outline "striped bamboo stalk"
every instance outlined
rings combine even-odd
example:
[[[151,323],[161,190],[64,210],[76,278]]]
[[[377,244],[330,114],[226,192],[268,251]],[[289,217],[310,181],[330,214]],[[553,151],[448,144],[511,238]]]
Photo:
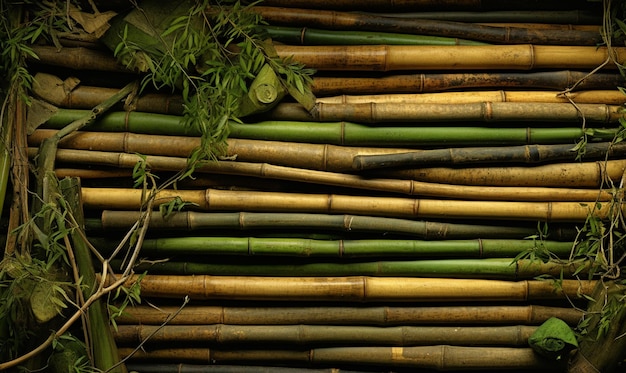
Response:
[[[215,300],[219,299],[236,300],[359,302],[428,302],[483,301],[525,301],[569,298],[574,299],[590,294],[596,281],[563,280],[558,288],[552,281],[525,280],[519,281],[510,281],[475,279],[454,279],[426,278],[350,276],[346,277],[273,277],[241,276],[212,276],[202,275],[190,276],[158,275],[146,275],[141,280],[140,285],[142,297],[176,298],[180,299],[187,295],[194,300]],[[128,286],[137,282],[138,276],[129,279]]]
[[[322,345],[327,346],[426,346],[444,344],[459,346],[528,346],[528,339],[536,330],[537,326],[492,326],[486,327],[474,326],[470,327],[454,326],[401,326],[384,328],[368,326],[284,325],[249,325],[241,326],[235,325],[216,324],[212,325],[167,325],[163,326],[137,325],[120,325],[114,333],[116,342],[121,345],[136,345],[145,340],[150,344],[168,344],[191,343],[201,346],[227,347],[232,346],[260,346],[264,344],[298,346]]]
[[[585,131],[579,127],[539,128],[437,127],[375,127],[347,122],[324,123],[310,122],[268,121],[251,124],[229,123],[230,137],[262,140],[285,141],[357,146],[395,146],[402,147],[439,146],[473,146],[571,143],[577,141],[585,134],[590,142],[603,140],[610,141],[615,137],[616,129],[593,129],[589,128]],[[182,125],[181,117],[158,114],[133,112],[129,113],[115,112],[103,116],[87,129],[89,130],[146,133],[160,135],[198,136],[197,129]],[[46,128],[60,128],[87,112],[83,110],[62,109],[46,122]]]
[[[485,325],[538,325],[555,316],[571,325],[576,325],[582,316],[582,311],[569,307],[562,307],[535,305],[509,305],[475,306],[468,305],[452,306],[403,307],[397,306],[373,306],[351,307],[340,306],[288,307],[262,307],[254,306],[238,307],[213,305],[209,306],[189,305],[179,312],[178,307],[166,306],[155,308],[148,306],[135,305],[137,306],[127,307],[124,313],[115,320],[119,324],[161,325],[167,321],[171,325],[196,325],[219,324],[246,325],[286,325],[295,324],[326,325],[369,325],[376,326],[415,325],[452,325],[456,324]]]
[[[194,171],[201,173],[207,173],[246,176],[325,185],[426,197],[451,198],[470,200],[539,201],[610,201],[614,197],[606,190],[561,188],[523,187],[525,188],[472,186],[428,183],[411,180],[364,177],[356,175],[293,168],[262,163],[233,162],[229,161],[210,161],[198,165]],[[61,149],[56,152],[56,161],[74,164],[109,166],[133,169],[141,159],[139,155],[134,154]],[[152,171],[178,171],[186,168],[188,162],[186,158],[154,156],[144,156]],[[33,159],[36,155],[36,149],[32,148],[28,151]]]
[[[193,204],[195,208],[206,211],[229,211],[325,213],[367,215],[402,218],[494,219],[542,221],[553,222],[583,222],[591,215],[602,219],[608,216],[612,204],[606,203],[598,207],[594,201],[566,202],[521,202],[440,200],[391,197],[364,197],[347,195],[264,192],[247,191],[243,192],[212,189],[205,190],[164,190],[156,194],[154,202],[155,206],[169,202],[176,197]],[[83,188],[84,207],[92,209],[139,209],[144,202],[142,190],[119,188]]]
[[[488,26],[472,23],[423,19],[415,19],[400,17],[387,17],[374,14],[368,14],[352,12],[339,12],[327,10],[320,10],[256,6],[252,10],[261,15],[268,23],[278,25],[294,25],[327,29],[401,33],[466,39],[490,43],[511,44],[523,44],[562,45],[574,46],[583,45],[595,45],[603,42],[602,37],[598,30],[591,31],[579,30],[559,30],[529,29],[517,27],[505,27]]]
[[[186,236],[184,237],[172,237],[144,239],[142,246],[142,254],[160,256],[187,255],[204,256],[208,255],[273,256],[336,258],[391,257],[423,258],[448,257],[477,258],[494,258],[513,257],[522,252],[539,247],[549,250],[552,254],[562,257],[569,256],[575,242],[546,240],[539,242],[528,240],[481,239],[467,240],[439,240],[435,241],[390,239],[360,239],[320,240],[300,238],[236,237]],[[101,253],[108,253],[118,245],[105,239],[91,239]]]
[[[435,222],[355,215],[335,215],[299,213],[259,213],[249,212],[227,213],[205,213],[188,211],[174,213],[165,220],[160,214],[152,214],[149,223],[151,228],[161,231],[178,231],[182,230],[193,231],[212,229],[267,230],[271,229],[308,230],[315,229],[357,233],[373,233],[398,234],[430,240],[437,239],[505,238],[520,239],[537,233],[536,226],[525,226],[521,225],[507,226],[492,224],[479,225],[475,224],[463,224],[448,222]],[[92,230],[116,231],[130,228],[141,214],[137,211],[119,211],[103,210],[100,220],[86,220],[87,227]],[[551,239],[571,241],[577,232],[567,229],[561,230],[553,226],[550,233]]]
[[[563,362],[555,362],[542,358],[530,348],[508,347],[470,347],[441,345],[439,346],[393,347],[342,347],[318,348],[307,350],[221,350],[202,348],[181,348],[159,349],[147,351],[141,349],[135,352],[130,348],[121,349],[120,354],[125,357],[134,352],[131,360],[169,361],[219,364],[236,363],[251,363],[308,364],[315,366],[324,366],[346,364],[352,367],[357,366],[375,367],[379,366],[399,368],[446,370],[493,370],[498,371],[516,369],[554,372],[563,370]]]
[[[300,104],[284,104],[277,107],[270,112],[269,118],[274,120],[299,121],[307,121],[314,120],[326,122],[348,121],[364,123],[411,122],[411,123],[472,121],[477,122],[575,122],[585,120],[590,123],[616,123],[622,116],[621,107],[616,105],[596,104],[549,103],[515,102],[481,102],[479,103],[451,103],[441,104],[417,103],[409,105],[402,103],[381,103],[335,104],[317,103],[313,112],[309,113]]]
[[[511,258],[420,260],[357,262],[353,261],[300,263],[281,263],[274,258],[263,261],[256,259],[252,262],[244,261],[240,258],[233,260],[218,258],[209,263],[197,261],[174,261],[140,264],[136,267],[136,272],[145,272],[155,275],[265,276],[288,277],[297,274],[302,277],[345,276],[411,277],[436,277],[440,278],[512,280],[530,279],[543,275],[557,277],[572,278],[573,273],[579,273],[583,276],[588,273],[589,263],[564,264],[556,262],[527,261],[521,260],[516,262]],[[111,266],[118,269],[120,263],[114,261]]]
[[[369,103],[384,104],[388,103],[401,104],[418,104],[435,103],[439,104],[489,102],[534,102],[557,103],[568,103],[572,101],[579,104],[587,104],[598,103],[610,105],[621,105],[626,103],[626,96],[618,90],[599,90],[577,91],[562,95],[559,91],[525,91],[499,90],[497,91],[475,91],[405,94],[348,95],[321,97],[317,98],[317,102],[325,104],[360,104]]]
[[[375,76],[339,74],[335,76],[323,76],[318,73],[313,79],[312,90],[317,96],[344,94],[377,94],[381,92],[394,93],[413,93],[436,92],[455,90],[498,88],[524,88],[562,90],[575,85],[578,90],[603,89],[613,89],[624,84],[624,78],[617,74],[611,72],[601,71],[587,77],[587,72],[562,70],[545,72],[546,71],[515,73],[517,72],[499,72],[495,71],[458,73],[450,72],[422,74],[411,74]]]
[[[619,182],[626,169],[626,160],[615,160],[611,161],[606,161],[574,163],[565,163],[541,165],[530,167],[517,166],[497,167],[445,168],[441,167],[386,171],[378,176],[382,177],[400,178],[432,182],[444,182],[463,185],[526,186],[556,186],[561,187],[570,186],[598,188],[608,182]]]
[[[602,47],[528,45],[475,46],[307,46],[276,45],[275,49],[280,57],[290,57],[308,67],[322,71],[399,71],[422,70],[502,70],[561,69],[592,69],[604,63],[609,57],[607,49]],[[625,64],[626,48],[618,47],[613,49],[618,56],[617,63]]]

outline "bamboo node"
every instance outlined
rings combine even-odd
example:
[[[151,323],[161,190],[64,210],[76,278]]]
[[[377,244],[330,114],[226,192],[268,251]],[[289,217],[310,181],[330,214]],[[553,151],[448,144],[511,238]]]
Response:
[[[534,68],[535,62],[535,50],[534,45],[530,44],[529,45],[529,53],[530,63],[528,67],[529,70],[531,70]]]

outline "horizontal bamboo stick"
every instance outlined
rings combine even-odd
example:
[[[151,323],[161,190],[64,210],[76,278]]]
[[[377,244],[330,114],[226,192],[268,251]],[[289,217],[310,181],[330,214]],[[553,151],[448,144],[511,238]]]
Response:
[[[624,78],[619,74],[603,71],[590,74],[580,71],[560,70],[562,71],[518,72],[505,72],[453,73],[447,72],[443,73],[411,74],[375,76],[344,74],[339,73],[335,76],[323,76],[318,73],[313,79],[312,90],[318,96],[344,94],[380,94],[380,92],[395,93],[417,93],[475,89],[548,89],[561,91],[574,86],[579,90],[606,89],[613,89],[624,84]]]
[[[546,10],[518,10],[467,11],[445,11],[435,12],[435,11],[390,13],[385,11],[384,16],[391,17],[405,17],[415,19],[421,19],[442,20],[458,22],[483,23],[504,23],[509,24],[512,28],[516,24],[523,23],[537,25],[541,27],[576,27],[580,25],[597,28],[601,24],[602,20],[601,14],[594,9],[579,9],[554,11]]]
[[[235,325],[216,324],[212,325],[167,325],[163,326],[137,325],[119,325],[114,333],[115,341],[121,345],[136,345],[145,340],[150,344],[168,344],[193,343],[197,346],[213,346],[218,347],[239,346],[260,346],[265,344],[299,346],[427,346],[441,344],[460,346],[528,346],[528,339],[536,330],[537,326],[485,326],[481,327],[443,326],[401,326],[384,328],[368,326],[283,325],[249,325],[241,326]]]
[[[435,103],[439,104],[489,102],[534,102],[557,103],[567,103],[571,101],[582,104],[600,103],[610,105],[621,105],[626,103],[626,96],[618,90],[599,90],[577,91],[561,95],[559,91],[517,91],[509,90],[487,91],[479,91],[449,92],[433,93],[354,95],[346,95],[323,97],[318,97],[316,102],[327,104],[352,104],[375,103],[416,104]]]
[[[596,281],[563,280],[558,288],[552,281],[523,280],[514,282],[509,281],[474,279],[457,279],[353,276],[345,277],[267,277],[245,276],[208,276],[204,275],[188,276],[146,275],[141,280],[140,285],[142,297],[179,298],[188,296],[193,300],[214,300],[218,299],[237,300],[294,301],[384,302],[445,302],[468,301],[526,301],[548,299],[576,299],[591,293]],[[136,276],[129,280],[128,286],[135,283],[139,277]]]
[[[417,103],[409,105],[402,103],[381,103],[335,104],[317,103],[313,115],[298,104],[284,104],[274,108],[269,115],[272,120],[301,121],[317,120],[324,122],[350,121],[361,123],[373,123],[406,122],[417,123],[440,122],[483,122],[575,122],[585,120],[591,123],[616,123],[623,115],[618,105],[593,104],[547,103],[516,102],[483,102],[479,103],[451,103],[441,104]]]
[[[276,258],[262,261],[257,259],[251,263],[240,259],[228,260],[217,258],[208,263],[195,261],[173,261],[139,264],[134,269],[138,272],[145,272],[155,275],[201,275],[224,276],[273,276],[277,277],[298,275],[304,277],[341,276],[424,277],[479,279],[510,280],[530,279],[543,275],[557,277],[572,278],[574,273],[584,276],[588,273],[589,263],[562,264],[555,261],[546,262],[521,260],[516,262],[511,258],[471,259],[407,260],[400,261],[386,260],[371,262],[345,262],[276,263]],[[113,269],[119,267],[117,262],[112,262]]]
[[[236,237],[186,236],[182,237],[152,238],[145,239],[142,244],[142,254],[159,256],[190,255],[200,256],[211,255],[275,256],[319,257],[336,258],[391,257],[424,258],[442,257],[477,258],[495,258],[514,257],[522,252],[539,247],[548,250],[553,254],[562,257],[569,256],[575,242],[543,240],[539,242],[531,240],[478,239],[472,240],[439,240],[435,241],[388,239],[358,239],[320,240],[299,238]],[[104,239],[91,238],[92,242],[102,253],[110,253],[118,244]]]
[[[365,367],[366,371],[357,371],[353,369],[346,370],[339,368],[313,368],[274,366],[244,365],[218,365],[212,364],[208,365],[190,364],[178,363],[180,364],[170,364],[162,363],[156,364],[135,362],[126,365],[130,371],[146,373],[169,373],[173,372],[182,373],[369,373],[373,372]]]
[[[556,222],[575,222],[585,221],[591,215],[602,219],[607,217],[611,206],[608,202],[600,205],[598,210],[594,201],[566,202],[521,202],[438,200],[391,197],[364,197],[345,195],[266,192],[242,192],[211,189],[206,190],[163,190],[156,195],[154,202],[155,206],[169,202],[176,197],[193,204],[195,208],[206,211],[229,211],[288,212],[349,214],[404,218],[490,219],[521,220]],[[92,209],[139,209],[143,203],[144,193],[137,189],[111,188],[82,188],[84,207]]]
[[[514,226],[505,226],[493,224],[463,224],[447,222],[437,222],[355,215],[335,215],[299,213],[260,213],[248,212],[226,213],[205,213],[189,211],[174,212],[166,220],[159,214],[151,214],[149,226],[160,231],[182,230],[193,231],[212,229],[266,230],[270,229],[309,230],[315,229],[357,233],[378,233],[406,235],[425,239],[505,238],[521,239],[537,233],[536,226],[525,226],[518,224]],[[88,229],[111,231],[130,228],[140,217],[139,211],[118,211],[104,210],[101,215],[101,220],[86,219]],[[576,232],[570,229],[561,230],[552,225],[549,238],[560,240],[572,240]]]
[[[561,307],[534,305],[523,305],[519,306],[505,305],[483,306],[437,306],[415,307],[382,306],[344,307],[340,306],[288,307],[234,307],[214,305],[208,306],[189,305],[179,311],[178,307],[166,306],[155,308],[147,306],[136,305],[125,309],[124,313],[115,320],[119,324],[161,325],[167,321],[171,325],[194,325],[221,324],[244,325],[282,325],[297,324],[328,325],[365,325],[384,326],[407,325],[456,324],[515,325],[519,324],[538,325],[555,316],[571,325],[576,325],[582,316],[582,311],[569,307]]]
[[[400,71],[423,70],[521,70],[544,69],[593,69],[604,63],[609,56],[606,47],[527,45],[477,46],[318,46],[300,46],[276,45],[275,49],[280,57],[290,57],[308,67],[322,71]],[[626,47],[617,47],[613,49],[617,56],[616,61],[623,65],[626,61]]]
[[[608,191],[587,189],[526,187],[525,188],[472,186],[427,183],[410,180],[374,178],[354,175],[293,168],[268,164],[224,161],[210,161],[198,165],[195,170],[198,173],[208,173],[245,176],[309,183],[417,196],[474,200],[539,201],[588,201],[593,200],[610,201],[613,197]],[[131,169],[141,160],[140,155],[134,154],[90,151],[66,149],[59,149],[56,154],[56,161],[71,164],[110,166]],[[184,158],[153,156],[143,156],[152,171],[177,171],[186,169],[188,160]],[[29,154],[33,159],[37,154],[37,149],[29,148]],[[361,159],[355,156],[355,161]]]
[[[487,26],[474,23],[463,23],[459,22],[399,17],[387,17],[376,14],[368,14],[353,12],[339,12],[333,11],[259,6],[255,6],[253,10],[258,13],[270,24],[340,30],[351,30],[381,32],[388,32],[461,38],[490,43],[511,44],[575,45],[595,45],[603,42],[602,37],[597,30],[592,31],[578,30],[547,30],[531,28]]]
[[[378,366],[400,368],[446,370],[493,370],[498,371],[516,369],[553,372],[562,370],[564,363],[552,361],[542,358],[530,348],[508,347],[469,347],[442,345],[438,346],[394,347],[348,347],[318,348],[307,350],[221,350],[202,348],[177,348],[135,351],[131,348],[120,348],[120,357],[125,357],[134,352],[131,361],[142,360],[188,362],[211,364],[244,363],[310,364],[314,366],[325,366],[346,364],[350,366],[364,366],[370,368]]]

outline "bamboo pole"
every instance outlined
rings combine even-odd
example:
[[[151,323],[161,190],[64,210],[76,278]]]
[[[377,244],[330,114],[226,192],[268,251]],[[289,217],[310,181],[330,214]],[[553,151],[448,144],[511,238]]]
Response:
[[[301,46],[275,45],[278,55],[285,58],[290,57],[308,67],[321,71],[400,71],[423,70],[503,70],[562,69],[593,69],[601,65],[609,58],[607,49],[602,47],[529,45],[473,46],[390,46],[385,45],[375,46]],[[617,56],[616,62],[625,64],[626,48],[614,46],[613,50]]]
[[[183,237],[152,238],[143,240],[142,254],[160,256],[185,255],[204,256],[208,255],[271,256],[338,258],[400,257],[413,258],[495,258],[514,257],[522,252],[540,247],[559,257],[569,256],[575,242],[543,240],[539,242],[532,240],[477,239],[471,240],[439,240],[435,241],[390,239],[358,239],[320,240],[300,238],[236,237],[224,237],[187,236]],[[102,253],[107,253],[116,247],[116,243],[103,239],[92,238],[93,243]]]
[[[414,19],[422,19],[439,20],[459,22],[482,23],[494,23],[507,24],[514,28],[516,24],[521,23],[539,25],[542,27],[563,27],[568,28],[581,26],[598,28],[602,21],[601,14],[592,9],[583,9],[561,10],[557,11],[551,10],[517,10],[466,11],[451,11],[451,10],[436,12],[435,11],[390,13],[390,12],[380,13],[387,17],[404,17]]]
[[[182,373],[371,373],[371,370],[361,371],[356,371],[352,369],[348,370],[337,368],[312,368],[273,366],[243,365],[209,365],[187,364],[182,363],[176,364],[169,364],[161,363],[157,364],[143,363],[136,362],[127,365],[134,371],[145,373],[169,373],[173,372]]]
[[[189,211],[174,212],[166,220],[159,214],[152,214],[150,218],[150,227],[162,231],[182,230],[193,231],[212,229],[266,230],[271,229],[307,230],[316,229],[355,233],[372,233],[399,234],[428,239],[514,238],[519,239],[538,233],[535,225],[526,227],[522,225],[504,226],[493,224],[482,225],[424,221],[356,215],[335,215],[299,213],[260,213],[248,212],[226,213],[205,213]],[[139,211],[118,211],[104,210],[101,214],[101,220],[87,220],[92,230],[113,231],[130,228],[139,217]],[[550,233],[551,239],[564,240],[572,240],[577,232],[566,229],[561,230],[553,226]]]
[[[119,325],[126,324],[160,325],[169,320],[169,325],[196,325],[219,324],[244,325],[286,325],[295,324],[324,325],[361,325],[384,326],[409,325],[454,325],[458,324],[485,325],[538,325],[555,316],[571,325],[576,325],[582,316],[582,311],[569,307],[562,307],[535,305],[504,305],[482,306],[463,305],[455,306],[422,306],[418,307],[378,306],[349,307],[343,306],[318,306],[306,307],[290,306],[262,307],[254,306],[238,307],[214,305],[207,306],[189,305],[176,314],[179,309],[171,306],[161,306],[157,309],[149,306],[136,305],[128,308],[116,321]]]
[[[345,347],[317,348],[309,350],[226,350],[199,348],[181,348],[159,349],[147,351],[139,350],[133,354],[132,360],[169,361],[219,364],[238,363],[253,363],[310,364],[314,366],[324,366],[341,364],[371,367],[381,366],[399,368],[446,370],[500,370],[522,369],[554,372],[563,370],[563,362],[555,362],[539,357],[531,348],[507,347],[466,347],[441,345],[439,346],[393,347]],[[127,356],[134,350],[128,348],[120,350],[121,356]]]
[[[154,202],[154,207],[169,202],[178,196],[184,201],[194,204],[195,208],[206,211],[243,211],[321,213],[349,214],[404,218],[493,219],[542,221],[553,222],[576,222],[584,221],[590,216],[595,216],[601,219],[606,218],[611,206],[609,202],[597,207],[595,201],[565,202],[520,202],[439,200],[390,197],[366,197],[330,194],[314,194],[246,191],[242,192],[211,189],[205,190],[164,190],[157,193]],[[142,191],[137,189],[111,188],[83,188],[84,207],[91,209],[139,209],[144,202]]]
[[[441,344],[460,346],[528,346],[528,339],[536,330],[537,326],[490,326],[486,327],[474,326],[470,327],[454,326],[401,326],[384,328],[368,326],[284,325],[249,325],[241,326],[235,325],[215,324],[213,325],[167,325],[163,326],[137,325],[120,325],[114,333],[116,342],[122,345],[136,345],[145,340],[150,344],[168,344],[193,343],[202,346],[224,347],[233,346],[261,346],[265,344],[288,346],[360,346],[425,346]]]
[[[419,182],[411,180],[376,178],[354,175],[293,168],[268,164],[224,161],[210,161],[199,164],[194,171],[198,173],[208,173],[246,176],[317,184],[426,197],[451,198],[470,200],[538,201],[610,201],[613,197],[609,191],[587,189],[524,187],[526,188],[471,186]],[[141,159],[139,155],[133,154],[61,149],[56,152],[56,161],[70,164],[97,165],[133,169]],[[177,171],[187,168],[187,158],[152,156],[144,156],[152,171]],[[33,158],[36,154],[35,148],[28,152]],[[356,156],[355,161],[362,159]]]
[[[569,298],[574,299],[590,294],[596,281],[563,280],[558,288],[550,281],[525,280],[513,282],[509,281],[474,279],[409,278],[352,276],[348,277],[267,277],[245,276],[208,276],[204,275],[188,276],[146,275],[140,281],[141,295],[147,297],[172,298],[182,298],[186,295],[195,300],[215,300],[219,299],[238,300],[293,301],[364,302],[433,302],[478,301],[525,301]],[[136,276],[129,280],[128,286],[135,283],[139,277]]]
[[[387,17],[375,14],[368,14],[352,12],[339,12],[327,10],[318,10],[259,6],[254,6],[253,11],[259,14],[270,24],[288,26],[294,25],[325,29],[388,32],[460,38],[490,43],[511,44],[523,44],[562,45],[574,46],[583,45],[595,45],[603,42],[602,37],[598,31],[574,30],[548,30],[529,28],[488,26],[472,23],[398,17]]]
[[[476,279],[511,280],[529,279],[544,275],[555,277],[572,278],[575,272],[583,276],[588,274],[589,263],[582,262],[565,264],[554,261],[546,262],[521,260],[516,262],[511,258],[471,259],[407,260],[400,261],[388,260],[369,262],[354,261],[293,263],[277,262],[276,258],[265,260],[243,261],[239,258],[232,260],[217,258],[210,263],[194,261],[173,261],[139,264],[136,268],[136,272],[145,272],[155,275],[267,276],[288,277],[297,274],[302,277],[343,276],[413,277],[436,277],[444,279],[455,278]],[[119,268],[117,261],[112,266]]]

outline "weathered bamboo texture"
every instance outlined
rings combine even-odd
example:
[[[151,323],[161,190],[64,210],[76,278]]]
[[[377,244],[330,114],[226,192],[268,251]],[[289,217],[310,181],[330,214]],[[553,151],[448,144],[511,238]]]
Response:
[[[575,28],[582,27],[590,30],[593,29],[597,30],[602,21],[601,14],[594,10],[575,9],[571,10],[538,10],[495,10],[476,12],[478,11],[455,11],[451,10],[443,11],[409,11],[398,13],[392,13],[388,12],[382,13],[388,17],[403,17],[415,19],[446,20],[446,21],[480,23],[492,23],[507,24],[514,28],[517,24],[526,24],[530,27],[538,27],[549,28],[553,27],[562,28]]]
[[[621,105],[626,103],[626,96],[618,90],[598,90],[576,91],[565,94],[558,91],[522,91],[504,90],[490,91],[485,91],[444,92],[438,93],[404,94],[347,95],[323,97],[318,97],[317,102],[325,104],[363,104],[368,103],[385,104],[389,103],[400,104],[459,104],[483,102],[514,102],[518,103],[531,102],[556,103],[565,103],[574,102],[580,104],[590,104],[597,103],[611,105]]]
[[[423,278],[352,276],[344,277],[273,277],[241,276],[212,276],[202,275],[190,276],[146,275],[140,280],[141,296],[182,299],[186,295],[195,300],[212,300],[216,299],[239,300],[288,301],[367,302],[444,302],[467,301],[526,301],[552,299],[577,299],[592,292],[596,281],[563,280],[559,288],[551,281],[539,281],[533,280],[509,281],[474,279],[457,279]],[[136,283],[138,276],[129,279],[128,285]]]
[[[590,45],[597,45],[603,42],[601,34],[596,30],[592,31],[580,30],[549,30],[532,28],[487,26],[474,23],[465,23],[450,21],[389,17],[373,14],[367,14],[352,12],[341,12],[322,10],[256,6],[252,9],[264,18],[269,24],[313,27],[323,29],[387,32],[460,38],[490,43],[511,44],[535,44],[567,46]]]
[[[434,306],[422,307],[374,306],[352,307],[341,306],[289,307],[259,307],[199,306],[189,305],[179,311],[178,307],[166,306],[157,308],[138,305],[131,307],[127,307],[122,315],[115,320],[119,324],[161,325],[167,321],[169,325],[197,325],[220,324],[243,325],[285,325],[298,324],[321,325],[367,325],[376,326],[457,324],[486,325],[538,325],[555,316],[571,325],[576,325],[582,316],[582,311],[569,307],[554,307],[538,305],[530,305],[514,306],[510,305],[478,306]]]
[[[605,219],[608,215],[611,207],[611,203],[605,203],[597,209],[595,201],[565,202],[521,202],[440,200],[387,197],[365,197],[345,195],[266,192],[247,191],[243,192],[212,189],[205,190],[163,190],[155,196],[154,206],[169,202],[176,197],[193,204],[195,208],[206,211],[229,211],[287,212],[351,214],[403,218],[494,219],[523,220],[554,222],[578,222],[585,221],[589,215]],[[143,203],[144,193],[137,189],[113,188],[83,188],[84,208],[97,209],[139,209]]]
[[[276,45],[275,49],[280,57],[290,57],[308,67],[322,71],[399,71],[422,70],[522,70],[559,68],[560,69],[593,69],[603,64],[609,57],[607,49],[603,47],[527,45],[479,46],[344,46],[300,46]],[[616,61],[623,65],[626,61],[626,47],[613,48],[616,55]],[[610,64],[606,67],[616,67]]]
[[[516,226],[498,226],[491,224],[484,225],[426,221],[355,215],[336,215],[299,213],[261,213],[247,212],[225,213],[204,213],[191,211],[173,212],[166,220],[161,214],[152,214],[149,223],[151,228],[163,231],[196,231],[209,229],[262,230],[278,229],[299,230],[318,230],[357,233],[375,233],[398,234],[430,240],[488,238],[503,238],[520,239],[536,234],[536,226],[526,227],[516,224]],[[130,228],[140,216],[140,211],[120,211],[104,210],[101,214],[101,220],[89,221],[91,230],[115,231]],[[558,240],[572,240],[576,234],[574,230],[560,229],[553,225],[550,233],[552,238]]]
[[[569,256],[575,242],[543,240],[539,243],[532,240],[475,239],[471,240],[438,240],[434,241],[390,239],[359,239],[321,240],[302,238],[233,237],[195,236],[179,237],[153,238],[145,239],[142,244],[142,254],[160,256],[185,255],[204,256],[211,255],[270,256],[341,258],[393,257],[419,258],[497,258],[514,257],[520,253],[538,247],[544,248],[559,257]],[[115,241],[91,239],[100,252],[109,253],[118,245]],[[509,265],[513,266],[509,260]]]
[[[256,363],[305,364],[315,366],[325,366],[337,364],[343,364],[372,367],[381,366],[399,368],[446,370],[490,370],[531,369],[535,371],[545,371],[554,372],[563,370],[563,363],[543,359],[530,348],[508,347],[471,347],[439,345],[433,346],[399,347],[342,347],[318,348],[307,350],[224,350],[203,348],[183,348],[161,349],[146,351],[140,349],[132,355],[132,360],[169,361],[218,364],[239,363]],[[133,348],[121,348],[120,355],[124,357],[133,353]]]
[[[260,346],[264,344],[298,346],[427,346],[443,344],[459,346],[528,346],[528,339],[536,330],[537,326],[493,326],[485,327],[475,326],[471,327],[453,326],[399,326],[386,328],[367,326],[283,325],[248,325],[244,326],[221,324],[211,325],[167,325],[163,326],[139,325],[120,325],[114,333],[116,343],[123,345],[136,345],[147,339],[149,345],[159,343],[166,344],[193,343],[197,346],[214,346],[219,347],[240,346]]]
[[[345,74],[338,76],[322,76],[317,73],[313,80],[312,89],[317,96],[344,94],[380,94],[380,92],[395,93],[415,93],[438,92],[456,90],[506,88],[563,90],[570,87],[574,87],[578,90],[613,89],[624,84],[624,78],[619,74],[602,71],[589,75],[585,72],[579,71],[560,70],[547,72],[521,72],[443,73],[387,75],[381,77],[363,76],[356,76]]]
[[[262,365],[242,365],[230,364],[226,365],[204,364],[166,363],[152,364],[149,362],[134,362],[126,365],[128,365],[130,370],[145,373],[168,373],[172,372],[183,373],[372,373],[372,370],[365,367],[366,371],[357,371],[353,369],[348,370],[340,368],[311,368]]]
[[[461,121],[474,122],[478,121],[493,122],[577,122],[583,119],[590,123],[616,123],[623,115],[621,107],[616,105],[592,104],[550,103],[512,102],[482,102],[476,103],[417,104],[391,103],[328,104],[324,103],[317,103],[313,112],[309,113],[300,104],[283,104],[271,111],[270,118],[277,120],[292,120],[303,121],[316,120],[324,122],[351,121],[361,123],[371,123],[406,122],[416,123],[431,122],[457,122]]]
[[[376,178],[355,175],[277,166],[265,163],[256,163],[221,161],[209,161],[196,166],[196,172],[257,177],[343,187],[426,197],[453,198],[471,200],[540,201],[590,201],[594,200],[609,201],[614,197],[608,190],[561,188],[523,187],[525,188],[473,186],[421,182],[413,180]],[[56,152],[56,161],[87,166],[99,165],[133,169],[141,159],[140,155],[134,154],[61,149]],[[186,158],[155,156],[144,156],[152,171],[172,171],[176,172],[185,168],[188,162]],[[32,157],[36,156],[36,149],[32,148],[28,150]]]

